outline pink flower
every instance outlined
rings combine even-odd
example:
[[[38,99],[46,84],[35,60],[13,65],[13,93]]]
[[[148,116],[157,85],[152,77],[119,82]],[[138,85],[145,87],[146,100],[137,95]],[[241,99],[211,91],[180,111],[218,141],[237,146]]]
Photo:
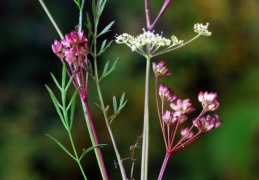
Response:
[[[183,112],[179,111],[174,111],[176,112],[171,112],[172,116],[172,122],[175,123],[179,121],[179,125],[183,124],[184,123],[188,120],[188,117],[185,115],[181,113]]]
[[[52,47],[53,52],[56,54],[60,53],[61,51],[62,53],[63,46],[61,42],[55,39],[53,44],[51,45]]]
[[[161,84],[159,88],[159,94],[162,101],[165,102],[169,101],[171,102],[177,99],[178,97],[178,96],[173,94],[175,93],[167,86],[163,84]]]
[[[168,110],[167,110],[163,113],[162,117],[163,121],[167,124],[169,125],[172,124],[172,116],[170,111]]]
[[[157,63],[153,62],[153,70],[155,74],[156,77],[159,78],[165,76],[169,76],[173,74],[169,72],[169,67],[166,67],[166,62],[163,60],[162,60],[156,64]]]
[[[201,91],[198,96],[198,100],[202,103],[202,107],[205,108],[205,106],[207,111],[212,111],[216,110],[219,106],[220,104],[218,100],[216,99],[218,98],[217,93],[209,93],[206,91],[205,93]]]
[[[77,58],[76,55],[76,51],[77,53],[76,48],[66,48],[65,50],[65,54],[66,60],[69,64],[76,63]]]
[[[219,116],[218,114],[213,115],[215,116],[208,115],[205,117],[199,118],[198,120],[196,119],[193,120],[194,125],[199,129],[199,131],[205,132],[210,131],[213,129],[218,127],[221,126],[222,122],[223,121],[218,120]]]
[[[65,39],[64,39],[61,41],[63,45],[67,47],[72,46],[76,46],[81,43],[86,42],[87,42],[87,40],[83,30],[78,33],[79,32],[72,30],[74,31],[72,31],[68,34],[65,35]]]
[[[190,99],[186,99],[184,100],[178,99],[176,104],[172,102],[170,104],[171,108],[176,111],[180,111],[183,114],[188,113],[186,114],[194,112],[195,110],[193,107],[192,103],[188,102],[190,101]]]
[[[186,128],[182,128],[181,131],[181,135],[186,138],[183,139],[188,139],[192,137],[194,134],[194,132],[189,130],[191,129],[188,127],[184,127]]]

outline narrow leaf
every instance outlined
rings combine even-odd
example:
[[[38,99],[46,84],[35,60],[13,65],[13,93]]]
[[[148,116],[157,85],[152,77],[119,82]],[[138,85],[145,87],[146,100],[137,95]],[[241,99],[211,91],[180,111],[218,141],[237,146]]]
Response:
[[[52,78],[54,81],[57,87],[61,90],[62,89],[54,75],[51,73],[50,73],[52,77]]]
[[[108,60],[105,65],[104,68],[103,72],[102,77],[105,76],[106,73],[109,65],[110,61]]]
[[[59,145],[68,155],[76,161],[76,158],[63,146],[58,140],[51,136],[47,134],[44,134],[47,136],[53,140],[53,141],[57,143],[57,145]]]
[[[64,62],[62,72],[62,89],[65,89],[66,77],[66,66]]]
[[[117,97],[113,96],[113,102],[114,114],[117,112],[117,103],[116,98]]]
[[[80,91],[81,85],[74,93],[71,99],[71,104],[70,119],[70,129],[71,131],[74,119],[74,115],[76,102],[76,99],[79,89]]]
[[[71,84],[73,80],[73,74],[70,78],[68,83],[65,89],[65,91],[67,91]]]
[[[108,0],[105,0],[101,5],[101,7],[99,11],[98,12],[98,16],[100,17],[104,9],[105,5],[107,1]]]
[[[96,38],[97,38],[104,34],[108,32],[111,27],[114,23],[114,21],[113,21],[105,27],[97,36]]]
[[[84,156],[89,152],[95,148],[98,147],[102,147],[108,145],[106,144],[97,144],[99,145],[95,145],[91,147],[90,147],[87,149],[83,149],[83,153],[81,155],[79,159],[80,162]]]
[[[59,107],[61,107],[62,109],[62,107],[59,103],[51,89],[46,85],[45,85],[50,94],[52,100],[58,114],[63,124],[67,130],[68,130],[68,129],[65,122],[64,118],[61,112]]]

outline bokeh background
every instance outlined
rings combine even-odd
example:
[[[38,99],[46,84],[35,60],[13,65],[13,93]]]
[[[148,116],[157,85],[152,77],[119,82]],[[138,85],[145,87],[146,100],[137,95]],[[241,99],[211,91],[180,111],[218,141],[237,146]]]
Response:
[[[186,41],[194,36],[193,24],[199,22],[205,23],[210,22],[209,30],[213,32],[211,37],[202,37],[185,47],[153,59],[155,61],[165,59],[173,74],[171,77],[164,78],[160,83],[165,82],[182,98],[191,98],[198,113],[201,109],[197,97],[200,90],[218,93],[221,104],[217,112],[223,122],[222,126],[203,136],[194,143],[172,155],[165,172],[164,179],[169,180],[173,179],[182,180],[248,180],[259,179],[259,87],[258,83],[259,71],[259,52],[258,48],[259,36],[259,0],[182,0],[173,1],[155,28],[159,34],[162,30],[165,37],[169,37],[173,34]],[[37,0],[24,0],[14,1],[1,0],[0,5],[1,33],[0,42],[1,65],[0,78],[0,180],[72,180],[83,179],[76,163],[61,150],[54,142],[47,138],[44,134],[49,134],[57,138],[71,150],[67,135],[58,117],[44,84],[48,84],[58,94],[49,72],[53,72],[60,80],[61,68],[61,63],[51,50],[51,43],[59,37]],[[124,91],[128,100],[127,106],[114,122],[112,127],[122,157],[129,157],[129,147],[135,143],[142,130],[142,125],[144,94],[145,59],[133,52],[126,46],[113,43],[110,49],[98,60],[101,69],[107,60],[113,61],[119,56],[119,62],[117,68],[102,84],[105,102],[111,104],[113,95],[120,96]],[[105,38],[112,40],[115,35],[126,32],[133,35],[139,34],[145,26],[144,5],[144,0],[132,0],[128,1],[109,0],[101,22],[100,29],[111,21],[116,20],[112,30]],[[164,157],[165,149],[155,109],[154,92],[154,78],[152,74],[151,83],[151,117],[149,169],[149,179],[157,179],[158,174]],[[94,83],[89,84],[89,98],[100,142],[108,145],[103,152],[110,179],[121,179],[119,170],[114,165],[115,156],[111,144],[101,113],[94,103],[98,101]],[[45,2],[64,34],[69,33],[78,22],[78,10],[72,0],[46,0]],[[79,103],[76,112],[76,118],[72,133],[74,135],[78,151],[91,146]],[[95,157],[91,151],[84,159],[83,165],[89,179],[101,179]],[[154,19],[164,1],[150,0],[151,18]],[[139,179],[140,159],[141,147],[136,152],[135,179]],[[124,163],[129,174],[131,162],[126,160]],[[86,0],[86,10],[90,10],[91,2]]]

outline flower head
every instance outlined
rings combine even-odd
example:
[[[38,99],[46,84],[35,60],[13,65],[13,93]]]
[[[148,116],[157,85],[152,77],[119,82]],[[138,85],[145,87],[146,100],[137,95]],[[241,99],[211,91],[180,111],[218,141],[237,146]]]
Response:
[[[161,84],[159,88],[159,93],[160,97],[163,102],[169,102],[167,101],[171,102],[177,99],[178,97],[178,96],[173,94],[175,93],[167,86],[163,84]]]
[[[217,120],[219,119],[219,115],[217,114],[213,115],[215,116],[208,115],[205,117],[203,117],[198,119],[194,119],[193,122],[195,126],[199,129],[199,131],[205,132],[210,131],[214,128],[218,128],[217,127],[221,126],[222,122],[223,121]]]
[[[176,104],[172,102],[170,104],[171,108],[176,111],[180,111],[183,114],[187,113],[187,114],[191,113],[195,111],[195,109],[192,104],[193,103],[188,102],[190,101],[190,99],[186,99],[184,100],[178,99]]]
[[[180,41],[174,36],[173,35],[171,39],[164,38],[161,33],[161,35],[153,33],[155,32],[153,31],[147,31],[143,30],[144,32],[136,37],[133,36],[126,33],[124,33],[121,35],[116,36],[116,43],[120,44],[124,43],[129,46],[132,50],[132,51],[141,50],[142,52],[142,48],[146,45],[151,45],[151,48],[157,48],[165,46],[170,46],[170,47],[181,44],[184,42],[180,40]]]
[[[159,78],[165,76],[169,76],[173,74],[169,72],[169,67],[166,66],[166,62],[163,60],[162,60],[156,64],[157,63],[153,62],[153,70],[155,74],[156,77]]]
[[[52,45],[52,49],[55,54],[62,60],[65,58],[65,59],[69,64],[73,64],[77,67],[79,66],[82,61],[86,61],[87,59],[87,55],[89,52],[86,36],[83,31],[78,32],[73,30],[70,33],[65,35],[65,39],[63,39],[60,41],[55,40],[53,44]]]
[[[208,31],[208,27],[209,23],[206,23],[206,25],[204,25],[200,23],[196,23],[195,25],[194,23],[194,32],[195,32],[201,35],[207,36],[211,36],[211,32]]]
[[[216,110],[219,106],[220,104],[218,100],[216,99],[218,98],[217,93],[212,93],[214,92],[209,93],[206,91],[207,92],[203,92],[201,91],[198,96],[198,100],[202,103],[202,107],[205,108],[206,106],[206,111],[212,111]]]

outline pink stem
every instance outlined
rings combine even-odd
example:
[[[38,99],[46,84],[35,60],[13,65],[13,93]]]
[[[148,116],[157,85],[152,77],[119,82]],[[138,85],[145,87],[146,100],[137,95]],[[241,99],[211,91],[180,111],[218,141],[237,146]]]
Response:
[[[169,158],[171,154],[171,152],[170,154],[167,150],[166,155],[163,162],[159,175],[158,180],[162,180],[163,175],[167,164]]]
[[[96,143],[97,146],[99,143],[96,132],[93,122],[90,111],[86,97],[85,99],[84,97],[83,101],[86,109],[87,115],[89,119],[89,121],[92,131],[94,139]],[[98,145],[97,149],[99,156],[101,164],[103,168],[103,172],[106,180],[108,180],[108,176],[106,170],[104,162],[101,151],[100,147]]]
[[[151,26],[148,27],[148,30],[151,31],[153,30],[155,25],[160,18],[163,14],[171,2],[171,0],[165,0],[165,1],[157,17],[154,22],[153,22]]]

